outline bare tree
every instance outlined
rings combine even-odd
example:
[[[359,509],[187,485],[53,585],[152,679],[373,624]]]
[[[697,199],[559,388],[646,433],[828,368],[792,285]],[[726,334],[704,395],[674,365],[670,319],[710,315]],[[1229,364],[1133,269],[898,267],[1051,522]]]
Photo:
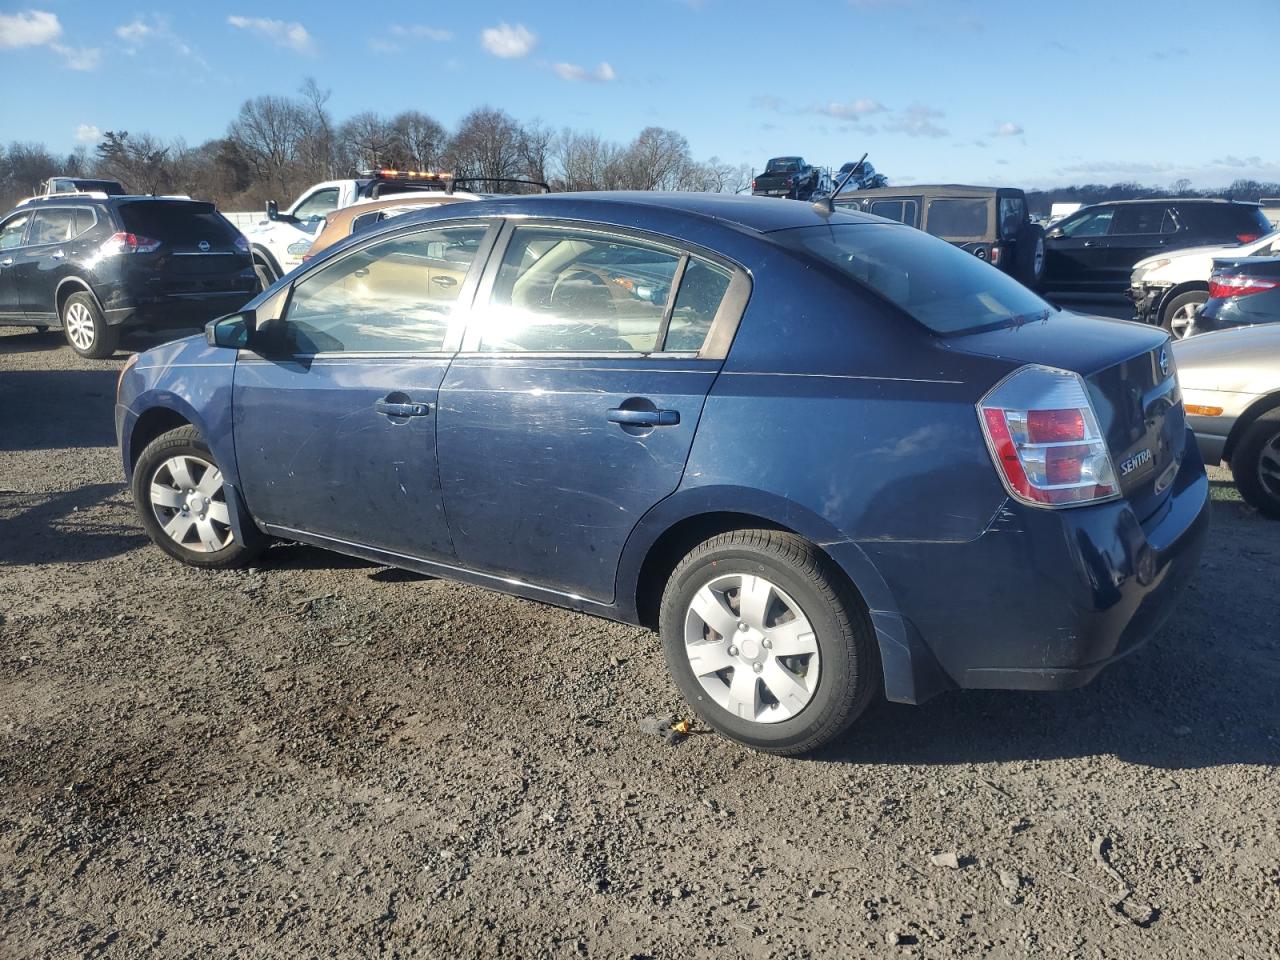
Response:
[[[687,140],[675,131],[658,127],[646,127],[627,148],[626,164],[628,184],[632,189],[647,190],[677,190],[688,180],[688,166],[692,163]]]
[[[519,124],[504,111],[485,107],[474,111],[463,118],[451,143],[448,157],[459,176],[503,178],[520,176],[521,170],[523,135]]]
[[[133,137],[126,131],[106,131],[96,149],[99,171],[112,179],[120,180],[134,190],[145,193],[159,193],[170,188],[172,173],[169,161],[170,147],[164,146],[149,134],[144,133]]]
[[[300,161],[307,169],[312,179],[330,179],[337,175],[335,149],[335,138],[332,121],[326,107],[331,95],[331,90],[320,88],[314,78],[307,77],[299,91],[305,107],[306,130],[299,144]]]
[[[391,123],[374,112],[366,111],[354,116],[341,125],[338,132],[338,138],[348,166],[358,171],[396,164],[407,158],[396,155],[401,143],[396,135]]]
[[[255,179],[288,194],[299,179],[297,165],[299,147],[308,129],[307,118],[302,107],[290,99],[277,96],[260,96],[243,103],[237,117],[230,126],[228,138],[234,142],[253,170]]]
[[[555,136],[550,129],[535,121],[534,123],[526,126],[521,130],[520,151],[523,167],[522,175],[530,179],[542,182],[548,182]]]
[[[448,134],[444,127],[432,117],[414,109],[399,114],[390,122],[397,145],[397,152],[403,156],[405,165],[417,170],[436,170],[440,167],[448,145]]]
[[[586,133],[566,128],[553,140],[552,155],[557,169],[553,179],[558,188],[564,190],[596,190],[620,188],[626,184],[622,148],[592,133]]]

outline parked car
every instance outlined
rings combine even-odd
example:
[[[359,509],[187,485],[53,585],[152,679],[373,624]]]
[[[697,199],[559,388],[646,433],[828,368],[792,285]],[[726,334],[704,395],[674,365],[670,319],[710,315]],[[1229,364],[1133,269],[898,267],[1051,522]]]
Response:
[[[887,177],[877,172],[872,164],[865,160],[859,161],[850,161],[842,164],[837,173],[832,178],[835,184],[839,184],[847,177],[848,179],[841,188],[841,193],[884,187],[888,185]],[[856,170],[853,176],[848,175]]]
[[[56,176],[42,182],[40,190],[36,196],[19,201],[20,206],[40,197],[81,193],[98,193],[110,196],[121,196],[127,194],[125,188],[117,181],[106,179],[83,178],[63,176]]]
[[[821,171],[808,163],[801,157],[778,157],[768,160],[764,171],[752,180],[752,195],[805,200],[811,199],[821,180]]]
[[[1017,188],[952,185],[912,185],[859,190],[851,194],[842,191],[836,199],[838,205],[885,217],[917,228],[949,242],[1012,275],[1032,289],[1039,285],[1044,266],[1044,230],[1031,220],[1024,192]]]
[[[1188,335],[1198,334],[1237,327],[1280,322],[1280,257],[1215,258],[1209,284],[1209,298],[1195,316]]]
[[[109,196],[104,193],[75,193],[36,198],[0,219],[0,324],[61,328],[73,350],[85,357],[102,358],[114,352],[121,328],[127,326],[201,326],[210,319],[241,308],[258,289],[246,239],[210,204],[186,199],[144,196]]]
[[[1139,261],[1133,269],[1128,293],[1135,306],[1135,320],[1161,325],[1177,340],[1189,333],[1196,314],[1209,297],[1209,281],[1215,258],[1280,256],[1280,231],[1274,231],[1248,243],[1202,246],[1168,252]]]
[[[380,199],[359,201],[327,215],[323,225],[305,253],[300,256],[303,262],[317,256],[327,248],[353,234],[366,230],[383,221],[424,207],[467,200],[482,199],[479,195],[457,191],[450,194],[399,194]]]
[[[1209,490],[1160,330],[1059,311],[999,271],[922,232],[859,213],[725,195],[606,193],[497,199],[405,214],[334,246],[236,314],[210,324],[205,335],[150,350],[122,372],[115,411],[121,454],[143,526],[162,551],[196,567],[247,564],[275,536],[659,629],[675,683],[708,726],[759,749],[789,754],[819,747],[843,731],[882,688],[891,701],[920,702],[949,687],[1061,689],[1084,683],[1153,634],[1197,567],[1206,529]],[[463,282],[447,288],[430,283],[436,246],[449,246]]]
[[[1188,421],[1194,431],[1205,463],[1228,462],[1242,498],[1265,515],[1280,520],[1280,323],[1222,330],[1177,342],[1174,348]]]
[[[362,172],[360,177],[318,183],[307,190],[284,212],[279,211],[276,201],[268,201],[264,220],[246,232],[251,244],[255,268],[263,290],[301,263],[303,255],[308,253],[327,215],[357,202],[411,192],[450,196],[458,186],[477,186],[481,184],[517,185],[547,191],[548,185],[540,181],[514,178],[456,177],[450,174],[431,171],[408,171],[385,168]]]
[[[1064,293],[1127,293],[1135,264],[1148,257],[1163,256],[1165,252],[1206,244],[1249,243],[1272,231],[1258,204],[1206,199],[1158,199],[1108,202],[1085,207],[1053,226],[1045,235],[1046,260],[1044,274],[1044,289]]]

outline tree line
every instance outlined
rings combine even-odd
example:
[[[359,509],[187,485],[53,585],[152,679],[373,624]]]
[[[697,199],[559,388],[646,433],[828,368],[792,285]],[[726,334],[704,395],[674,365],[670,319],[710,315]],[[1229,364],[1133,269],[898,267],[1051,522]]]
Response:
[[[106,131],[94,148],[83,147],[65,157],[55,156],[41,144],[16,142],[0,149],[0,200],[6,209],[37,190],[41,181],[53,175],[90,176],[120,180],[130,191],[142,193],[180,193],[215,202],[223,210],[260,209],[268,198],[287,206],[303,189],[318,181],[354,176],[359,171],[377,168],[450,171],[458,176],[525,179],[548,183],[554,190],[677,190],[739,192],[750,188],[750,167],[693,158],[687,140],[676,131],[656,126],[643,128],[629,143],[616,143],[593,133],[518,121],[502,110],[484,106],[466,115],[452,131],[429,115],[413,109],[388,117],[366,110],[337,124],[328,108],[329,92],[308,79],[296,96],[263,95],[244,101],[223,135],[192,147],[181,139],[165,140],[146,132]]]
[[[669,128],[646,126],[628,143],[616,143],[591,132],[520,122],[502,110],[484,106],[466,115],[452,131],[426,113],[411,109],[389,117],[367,110],[338,123],[327,106],[331,95],[309,78],[295,96],[263,95],[244,101],[223,135],[192,147],[181,139],[165,140],[146,132],[106,131],[98,143],[59,158],[41,144],[16,142],[0,149],[0,211],[35,192],[44,178],[59,175],[104,177],[121,181],[131,192],[180,193],[214,202],[223,210],[260,209],[268,198],[287,206],[308,185],[378,167],[450,171],[461,177],[521,178],[545,182],[556,190],[678,190],[740,192],[750,189],[751,168],[718,160],[696,161],[684,136]],[[1075,185],[1027,192],[1032,212],[1047,213],[1054,202],[1094,202],[1159,196],[1220,197],[1247,200],[1280,195],[1280,184],[1240,180],[1223,190],[1196,190],[1184,179],[1165,189],[1133,183]]]

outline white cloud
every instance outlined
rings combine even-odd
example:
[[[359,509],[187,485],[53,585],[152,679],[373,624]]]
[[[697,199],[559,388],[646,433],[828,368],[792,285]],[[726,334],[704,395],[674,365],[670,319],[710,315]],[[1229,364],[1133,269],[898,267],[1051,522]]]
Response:
[[[601,62],[593,71],[579,65],[567,63],[557,63],[553,65],[554,72],[563,80],[574,82],[582,81],[595,82],[608,82],[616,79],[616,73],[609,63]]]
[[[1007,121],[1000,124],[994,132],[993,136],[1017,136],[1024,134],[1024,129],[1019,123],[1011,121]]]
[[[137,46],[154,32],[152,27],[139,18],[127,24],[119,26],[114,31],[117,37],[132,46]]]
[[[451,41],[455,35],[449,30],[422,25],[394,25],[391,29],[392,34],[403,37],[419,39],[425,39],[437,42],[444,42]]]
[[[16,48],[30,46],[39,46],[51,43],[62,35],[62,27],[57,16],[50,12],[32,10],[10,15],[0,14],[0,48]]]
[[[299,21],[287,22],[275,19],[248,17],[233,14],[227,18],[228,24],[237,28],[250,30],[270,40],[277,45],[305,54],[314,53],[315,47],[313,39],[305,27]]]
[[[526,56],[533,50],[537,43],[537,36],[522,24],[510,25],[504,22],[497,26],[484,29],[481,35],[482,46],[490,53],[501,58],[518,58]]]
[[[101,139],[101,130],[95,125],[82,123],[77,126],[74,136],[77,141],[86,143],[93,142],[95,143]]]
[[[69,69],[80,71],[90,71],[96,69],[101,63],[101,51],[97,48],[74,48],[59,44],[50,44],[51,49],[63,57],[66,65]]]
[[[907,108],[891,123],[886,125],[885,129],[915,137],[939,138],[948,136],[950,132],[933,122],[945,116],[943,112],[925,105],[917,103]]]
[[[816,112],[836,119],[849,120],[857,120],[872,114],[884,112],[887,108],[877,100],[869,98],[861,98],[848,102],[840,102],[832,101],[823,106],[817,108]]]

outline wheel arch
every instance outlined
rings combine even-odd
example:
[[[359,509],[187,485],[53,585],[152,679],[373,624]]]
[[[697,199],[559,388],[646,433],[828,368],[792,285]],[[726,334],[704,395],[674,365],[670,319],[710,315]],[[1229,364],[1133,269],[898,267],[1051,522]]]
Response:
[[[272,253],[266,246],[259,243],[251,243],[251,256],[257,258],[264,260],[266,264],[275,274],[277,279],[283,276],[284,272],[281,268],[277,260]]]
[[[55,288],[54,311],[59,323],[62,324],[62,309],[66,302],[73,294],[82,292],[87,293],[93,298],[99,310],[106,316],[101,300],[88,282],[77,276],[70,276],[62,279]]]
[[[1167,305],[1175,298],[1189,292],[1198,291],[1207,293],[1209,289],[1208,280],[1189,280],[1174,285],[1168,288],[1160,299],[1157,311],[1159,323],[1163,321],[1163,314]]]
[[[163,434],[183,426],[194,426],[200,429],[189,417],[171,407],[161,406],[154,406],[143,412],[138,418],[131,431],[128,444],[128,471],[131,476],[141,454],[150,443]]]
[[[1280,409],[1280,389],[1254,401],[1236,420],[1229,433],[1224,446],[1222,458],[1224,462],[1229,462],[1240,440],[1257,419],[1269,412],[1276,409]]]

